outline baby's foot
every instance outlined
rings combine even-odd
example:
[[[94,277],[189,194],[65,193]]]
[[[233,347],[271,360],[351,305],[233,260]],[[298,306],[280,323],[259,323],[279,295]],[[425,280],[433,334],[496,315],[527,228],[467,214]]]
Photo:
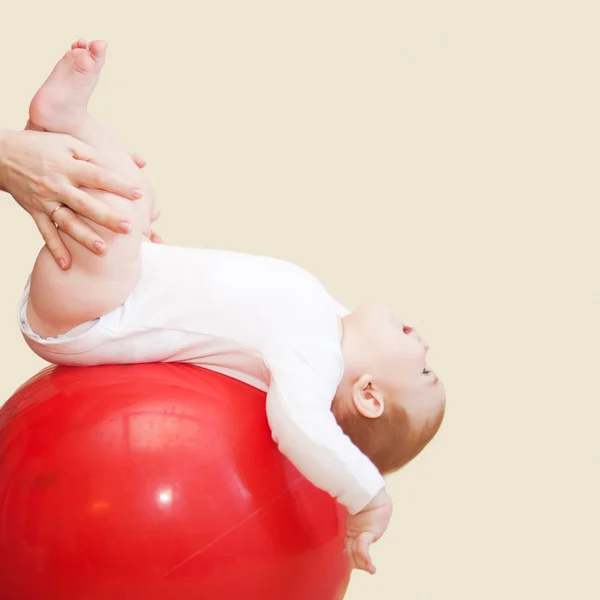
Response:
[[[103,41],[95,41],[89,44],[79,39],[57,64],[48,78],[33,98],[30,107],[30,120],[35,126],[48,131],[73,134],[78,127],[86,117],[88,101],[98,81],[100,73],[104,64],[107,44]]]
[[[27,131],[27,130],[32,131],[36,131],[43,132],[44,130],[43,128],[39,127],[36,125],[29,119],[26,124],[24,129]]]

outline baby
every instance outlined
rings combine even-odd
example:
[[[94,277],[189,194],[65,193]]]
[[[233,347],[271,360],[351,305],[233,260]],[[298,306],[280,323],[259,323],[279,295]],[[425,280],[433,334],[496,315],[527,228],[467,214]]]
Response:
[[[385,532],[393,510],[383,476],[396,471],[416,456],[438,431],[445,409],[444,386],[426,363],[427,348],[415,330],[397,321],[386,306],[369,305],[350,313],[334,300],[314,277],[297,266],[275,259],[225,251],[185,248],[153,243],[151,225],[156,215],[154,194],[148,181],[129,154],[87,113],[87,105],[105,61],[106,43],[78,41],[58,63],[31,103],[29,127],[72,136],[94,147],[93,161],[124,176],[136,178],[144,197],[135,203],[105,192],[90,192],[129,217],[130,233],[122,236],[93,225],[106,241],[102,256],[96,256],[60,233],[74,260],[70,271],[60,271],[46,246],[39,254],[20,303],[20,327],[29,346],[42,358],[57,365],[88,365],[169,361],[187,362],[231,376],[266,392],[267,419],[278,447],[308,480],[337,499],[348,511],[346,549],[352,567],[375,573],[368,547]],[[61,204],[50,214],[60,230]]]

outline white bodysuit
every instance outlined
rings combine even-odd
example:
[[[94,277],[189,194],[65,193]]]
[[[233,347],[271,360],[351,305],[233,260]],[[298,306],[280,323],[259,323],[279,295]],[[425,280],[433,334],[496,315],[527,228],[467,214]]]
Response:
[[[344,372],[338,319],[348,312],[332,298],[316,278],[298,266],[276,259],[224,251],[186,248],[144,243],[141,250],[141,277],[134,291],[123,304],[113,311],[62,336],[44,339],[33,332],[26,318],[29,282],[20,303],[19,316],[21,330],[29,346],[43,359],[53,364],[81,366],[157,362],[186,362],[225,374],[267,392],[267,415],[273,438],[281,451],[308,480],[334,497],[353,514],[363,509],[384,486],[384,479],[370,460],[355,446],[338,425],[331,411],[331,404]]]

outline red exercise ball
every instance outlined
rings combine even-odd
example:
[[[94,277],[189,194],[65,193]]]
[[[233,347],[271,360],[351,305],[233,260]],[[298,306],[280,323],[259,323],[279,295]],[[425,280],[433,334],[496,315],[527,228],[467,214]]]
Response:
[[[47,369],[21,387],[0,410],[0,596],[4,600],[334,600],[343,598],[350,575],[344,550],[345,510],[329,495],[313,486],[283,457],[272,440],[266,419],[265,394],[234,379],[184,363]]]

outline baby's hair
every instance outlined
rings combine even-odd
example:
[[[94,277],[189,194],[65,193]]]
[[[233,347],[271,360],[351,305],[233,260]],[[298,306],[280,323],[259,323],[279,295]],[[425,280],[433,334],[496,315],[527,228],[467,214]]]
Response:
[[[332,407],[332,411],[338,423],[344,432],[352,441],[374,464],[383,475],[390,474],[400,469],[417,456],[428,444],[440,428],[444,415],[444,409],[440,409],[434,417],[418,427],[412,423],[403,407],[397,402],[392,402],[387,404],[382,415],[377,418],[369,418],[362,415],[358,412],[352,402],[345,401],[340,397],[335,397]]]

